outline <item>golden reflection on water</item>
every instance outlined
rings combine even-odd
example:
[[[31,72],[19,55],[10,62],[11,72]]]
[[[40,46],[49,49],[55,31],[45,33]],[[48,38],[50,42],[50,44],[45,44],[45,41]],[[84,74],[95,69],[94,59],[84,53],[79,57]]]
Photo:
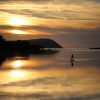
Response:
[[[34,79],[41,76],[40,73],[36,72],[38,71],[25,70],[16,69],[12,70],[0,70],[0,74],[1,72],[0,77],[0,84],[2,84],[12,82],[21,81],[25,80]]]
[[[12,70],[12,72],[11,70],[9,74],[13,79],[13,77],[16,78],[21,78],[22,76],[22,78],[26,76],[27,76],[27,72],[22,70]]]
[[[24,64],[26,62],[24,62],[20,60],[16,60],[11,63],[13,64],[11,64],[13,68],[21,68]]]
[[[62,93],[68,91],[66,92],[73,93],[77,93],[84,94],[86,93],[91,94],[91,92],[93,93],[100,92],[100,87],[98,81],[99,83],[100,79],[99,70],[93,66],[89,67],[85,66],[84,67],[68,68],[63,68],[65,67],[60,68],[56,67],[54,69],[54,67],[48,70],[31,70],[33,69],[27,70],[23,69],[23,70],[18,69],[14,70],[10,70],[6,71],[4,70],[0,71],[1,75],[0,76],[0,84],[6,83],[9,84],[8,86],[4,87],[0,87],[2,90],[3,91],[14,93],[31,93],[39,91],[51,92],[54,93],[58,92]],[[10,82],[14,82],[14,86],[12,83]],[[28,88],[27,89],[27,84],[28,84]],[[26,87],[22,87],[25,85]],[[11,87],[10,85],[11,83]]]
[[[8,77],[11,78],[11,81],[16,81],[23,80],[29,78],[30,74],[28,71],[22,70],[12,70],[8,72]]]
[[[3,64],[3,68],[8,69],[19,69],[25,66],[26,64],[27,66],[27,61],[25,60],[21,60],[17,59],[19,60],[13,60],[9,61],[9,60],[4,63]]]
[[[22,59],[18,58],[13,58],[15,59],[6,60],[2,65],[4,69],[23,69],[21,68],[32,69],[39,68],[47,65],[51,63],[51,61],[50,60],[44,61],[46,60],[34,59],[28,59],[20,58]]]
[[[28,59],[18,57],[7,61],[3,64],[3,68],[5,65],[5,69],[8,68],[8,69],[11,68],[10,70],[0,70],[0,84],[8,84],[7,86],[3,86],[1,85],[0,90],[13,93],[31,93],[39,91],[52,92],[58,92],[62,93],[67,91],[67,93],[78,93],[83,94],[87,93],[88,94],[95,93],[99,93],[100,91],[100,76],[99,67],[86,65],[84,66],[78,66],[74,67],[64,66],[63,65],[59,66],[55,64],[55,65],[50,66],[48,65],[52,62],[53,65],[53,61],[50,59],[48,60],[47,58],[45,59],[34,58]],[[27,87],[24,87],[25,86]]]

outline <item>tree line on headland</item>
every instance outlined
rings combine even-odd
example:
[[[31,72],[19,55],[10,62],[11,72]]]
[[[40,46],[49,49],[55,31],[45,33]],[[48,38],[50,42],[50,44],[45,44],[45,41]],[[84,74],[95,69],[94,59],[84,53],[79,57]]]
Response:
[[[19,41],[21,40],[15,41],[6,41],[3,36],[0,35],[0,54],[5,53],[5,54],[14,53],[39,53],[40,52],[40,48],[44,48],[42,46],[36,45],[32,45],[27,41]]]
[[[30,41],[26,40],[22,40],[12,41],[6,41],[4,37],[1,35],[0,36],[0,54],[17,54],[15,53],[20,54],[26,54],[31,53],[29,54],[35,53],[33,54],[38,53],[43,53],[45,50],[45,48],[58,48],[62,48],[59,44],[54,41],[50,39],[34,39],[31,41],[33,43],[30,43]],[[53,49],[53,51],[57,51],[54,49]],[[49,49],[48,49],[48,50],[52,51]]]

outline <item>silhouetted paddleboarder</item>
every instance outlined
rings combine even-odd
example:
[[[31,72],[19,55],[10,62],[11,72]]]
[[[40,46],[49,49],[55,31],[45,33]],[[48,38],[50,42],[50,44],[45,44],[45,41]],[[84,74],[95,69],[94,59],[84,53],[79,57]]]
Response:
[[[74,56],[72,53],[70,60],[72,67],[74,66],[74,60],[75,62]]]
[[[72,53],[70,60],[71,61],[75,61],[74,56]]]

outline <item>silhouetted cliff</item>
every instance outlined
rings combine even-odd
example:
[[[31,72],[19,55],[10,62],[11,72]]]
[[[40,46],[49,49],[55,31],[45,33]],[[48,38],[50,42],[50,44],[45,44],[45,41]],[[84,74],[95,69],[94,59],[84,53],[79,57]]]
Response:
[[[100,49],[100,47],[96,47],[94,48],[89,48],[92,49]]]
[[[44,48],[61,48],[63,47],[56,42],[56,41],[49,39],[43,39],[42,38],[38,39],[28,40],[31,44],[32,45],[38,45]]]
[[[48,52],[49,51],[50,52],[52,51],[49,49],[53,48],[62,48],[58,43],[53,40],[49,39],[38,39],[28,40],[24,40],[10,41],[4,41],[6,40],[2,37],[4,36],[0,36],[0,54],[19,54],[23,53],[21,54],[26,53],[31,53],[29,54],[36,53],[43,53],[43,51],[46,51],[45,48],[49,48]],[[52,50],[53,52],[55,51],[53,50]]]

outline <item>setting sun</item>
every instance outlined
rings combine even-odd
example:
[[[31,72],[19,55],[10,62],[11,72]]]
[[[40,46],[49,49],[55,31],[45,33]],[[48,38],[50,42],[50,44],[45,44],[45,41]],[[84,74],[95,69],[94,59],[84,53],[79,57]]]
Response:
[[[16,26],[27,25],[28,23],[28,21],[24,18],[20,16],[15,16],[11,18],[8,22],[8,24],[13,25],[11,26]]]
[[[19,30],[11,30],[11,33],[16,34],[27,34],[29,33]]]

